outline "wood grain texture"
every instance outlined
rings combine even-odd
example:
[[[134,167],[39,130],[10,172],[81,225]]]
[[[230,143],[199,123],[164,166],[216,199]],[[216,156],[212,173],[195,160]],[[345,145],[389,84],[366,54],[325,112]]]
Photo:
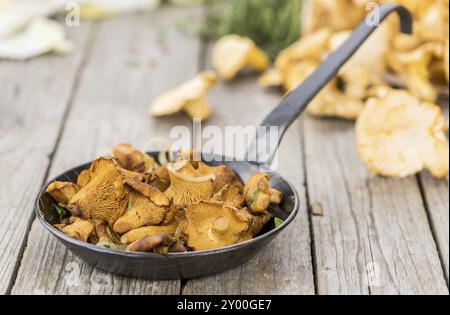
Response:
[[[438,180],[434,178],[428,172],[424,172],[418,176],[422,187],[423,198],[428,211],[430,223],[439,252],[448,287],[449,281],[449,179],[448,177],[442,180]],[[448,97],[442,97],[439,101],[445,116],[448,122],[449,116],[449,101]]]
[[[449,277],[449,182],[448,177],[443,180],[438,180],[432,177],[429,173],[421,174],[420,178],[422,185],[425,201],[429,214],[430,222],[443,266],[445,276],[448,285]]]
[[[432,235],[420,191],[415,177],[403,179],[387,179],[370,175],[357,157],[354,139],[354,123],[332,120],[320,120],[307,116],[304,130],[308,189],[311,204],[320,203],[324,211],[324,216],[312,218],[316,260],[317,286],[318,294],[448,294],[448,289],[446,285],[437,250]]]
[[[161,92],[182,82],[196,74],[200,43],[196,37],[180,33],[173,28],[179,19],[198,15],[198,8],[182,9],[163,7],[155,13],[144,15],[105,20],[98,25],[93,46],[60,142],[51,171],[52,176],[96,157],[104,149],[123,142],[129,142],[141,148],[150,138],[157,136],[167,137],[172,126],[182,124],[189,125],[189,119],[181,115],[159,120],[149,118],[147,114],[150,101]],[[178,294],[180,290],[180,281],[162,281],[156,282],[133,279],[112,275],[88,266],[70,253],[41,227],[38,222],[34,221],[17,279],[12,294],[33,293],[58,294]]]
[[[85,52],[83,48],[87,39],[89,23],[82,27],[68,29],[68,35],[79,49],[72,53],[64,56],[47,55],[25,62],[0,61],[0,218],[0,294],[6,293],[16,270],[17,264],[20,257],[24,238],[30,227],[34,200],[44,179],[63,119],[64,114],[70,101],[74,84]]]
[[[287,135],[280,149],[279,164],[278,171],[294,184],[299,192],[301,206],[298,216],[294,222],[269,245],[265,251],[259,254],[244,265],[224,273],[200,279],[189,280],[184,287],[183,294],[246,294],[314,294],[314,285],[310,244],[310,237],[305,194],[301,141],[299,130],[299,123],[295,123]],[[243,75],[232,83],[221,83],[211,94],[210,99],[216,113],[207,124],[221,127],[223,131],[226,126],[258,126],[262,119],[280,102],[280,94],[265,92],[258,86],[256,76]],[[224,147],[225,154],[229,156],[234,155]]]

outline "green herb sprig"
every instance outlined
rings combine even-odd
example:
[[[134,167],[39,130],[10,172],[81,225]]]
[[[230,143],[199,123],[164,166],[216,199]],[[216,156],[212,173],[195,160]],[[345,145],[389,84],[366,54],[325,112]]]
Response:
[[[210,0],[208,3],[208,10],[205,22],[201,29],[201,33],[204,37],[214,39],[229,34],[236,34],[251,38],[260,47],[265,51],[273,61],[279,52],[299,39],[301,25],[300,20],[302,4],[302,0],[232,0],[228,1]]]

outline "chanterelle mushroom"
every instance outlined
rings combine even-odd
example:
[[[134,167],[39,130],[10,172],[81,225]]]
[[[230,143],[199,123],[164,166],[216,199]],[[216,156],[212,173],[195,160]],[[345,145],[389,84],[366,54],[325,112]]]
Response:
[[[107,222],[105,221],[101,221],[103,222],[97,222],[95,225],[95,230],[98,241],[97,241],[96,245],[101,247],[113,249],[124,249],[124,248],[120,243],[119,237],[111,230]]]
[[[82,188],[87,185],[90,181],[92,177],[92,172],[88,169],[89,170],[84,170],[78,175],[77,182],[77,186],[80,188]]]
[[[257,71],[263,71],[267,69],[270,63],[269,59],[263,51],[259,49],[251,39],[235,35],[227,35],[218,40],[213,49],[212,58],[212,63],[214,68],[222,79],[229,80],[233,79],[239,71],[248,66],[250,68]]]
[[[255,214],[259,214],[263,212],[269,207],[270,203],[280,203],[282,197],[281,193],[275,189],[271,189],[269,183],[271,178],[265,173],[257,173],[252,175],[246,184],[244,190],[244,195],[245,201],[250,210]]]
[[[242,206],[244,202],[244,196],[242,195],[240,187],[235,186],[231,185],[226,185],[211,198],[211,201],[220,202],[227,206],[228,206],[240,209]]]
[[[84,220],[80,218],[76,217],[71,217],[70,220],[70,224],[66,225],[56,225],[56,227],[60,229],[65,234],[78,240],[86,242],[93,231],[94,229],[94,224],[88,220]]]
[[[116,221],[124,212],[128,203],[128,197],[127,192],[124,186],[124,176],[115,160],[107,158],[101,158],[94,161],[91,166],[92,177],[90,182],[71,198],[68,207],[73,216],[78,216],[84,219],[101,220],[105,220],[112,226]]]
[[[223,247],[237,243],[241,238],[242,234],[248,230],[249,226],[249,222],[248,217],[240,216],[237,209],[214,202],[204,201],[188,206],[186,210],[186,217],[187,223],[184,232],[188,239],[187,245],[194,250],[208,250]]]
[[[140,173],[151,172],[157,167],[155,160],[150,156],[146,154],[141,152],[135,148],[128,144],[120,144],[113,147],[112,150],[113,156],[118,162],[120,166],[127,170]]]
[[[188,161],[180,161],[169,165],[168,164],[168,169],[170,177],[171,183],[170,187],[164,192],[168,197],[172,198],[175,205],[189,205],[200,201],[209,199],[212,195],[214,191],[213,181],[215,177],[214,174],[194,177],[195,173],[190,169]]]
[[[197,171],[200,175],[204,176],[214,174],[215,177],[214,182],[214,191],[217,192],[227,185],[232,185],[240,188],[241,189],[243,188],[243,184],[236,174],[228,167],[224,165],[217,166],[213,167],[206,164],[199,161]]]
[[[120,240],[122,244],[129,244],[145,237],[148,235],[154,234],[161,233],[167,234],[173,237],[177,229],[177,224],[169,224],[171,225],[159,226],[147,226],[138,228],[130,231],[122,236]]]
[[[78,192],[79,188],[76,184],[69,182],[65,182],[55,181],[48,185],[46,192],[48,193],[59,203],[66,205],[68,204],[70,199]]]
[[[147,225],[157,225],[161,223],[169,209],[170,203],[169,198],[155,188],[147,184],[133,181],[127,181],[127,186],[129,189],[128,208],[124,215],[119,218],[115,223],[113,228],[115,232],[122,234],[126,233],[131,230]]]
[[[408,92],[403,90],[382,89],[384,97],[373,98],[369,99],[364,110],[358,119],[356,126],[356,137],[358,153],[361,158],[369,168],[372,173],[387,176],[405,177],[416,173],[427,167],[436,178],[442,178],[449,175],[449,146],[446,134],[448,128],[441,110],[437,105],[420,101]]]
[[[147,236],[142,239],[136,241],[129,245],[127,248],[128,251],[141,252],[145,252],[168,253],[169,248],[175,241],[173,238],[166,234],[162,233],[157,234],[152,234]]]
[[[216,79],[216,75],[212,72],[202,72],[193,79],[183,84],[177,88],[161,95],[155,99],[150,108],[150,115],[156,117],[172,115],[182,110],[182,109],[192,118],[197,118],[205,120],[211,115],[211,110],[207,102],[206,97],[209,90],[215,85]]]

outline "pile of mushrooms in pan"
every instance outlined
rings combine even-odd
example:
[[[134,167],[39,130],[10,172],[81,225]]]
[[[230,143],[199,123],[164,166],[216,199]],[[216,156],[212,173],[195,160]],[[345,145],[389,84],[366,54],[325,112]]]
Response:
[[[45,191],[55,200],[53,207],[60,215],[61,221],[54,226],[64,233],[76,239],[110,249],[164,254],[174,252],[210,250],[228,246],[254,238],[273,217],[267,210],[270,204],[279,204],[282,199],[282,193],[270,187],[270,177],[264,173],[255,173],[245,185],[232,170],[225,166],[210,166],[202,162],[192,161],[185,156],[161,166],[150,156],[125,143],[113,147],[111,157],[101,157],[94,161],[90,168],[79,174],[77,183],[55,181],[49,184]]]

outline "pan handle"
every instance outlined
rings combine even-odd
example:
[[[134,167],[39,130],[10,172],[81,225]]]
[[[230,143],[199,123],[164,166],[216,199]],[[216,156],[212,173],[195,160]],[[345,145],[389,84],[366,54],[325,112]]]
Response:
[[[261,124],[263,128],[259,128],[257,137],[247,152],[246,160],[250,162],[254,161],[258,164],[265,165],[270,165],[272,162],[282,138],[289,127],[299,116],[313,99],[329,82],[337,74],[339,70],[352,56],[370,36],[377,28],[379,24],[370,25],[366,20],[360,24],[347,41],[338,49],[327,58],[303,83],[284,98],[278,107],[269,114]],[[412,34],[412,17],[409,11],[405,7],[391,4],[386,4],[378,6],[379,21],[380,23],[386,19],[391,13],[397,12],[400,18],[400,24],[401,32],[408,34]],[[277,137],[273,140],[278,140],[277,145],[273,147],[268,144],[271,137]],[[277,132],[271,132],[270,127],[275,127]]]

